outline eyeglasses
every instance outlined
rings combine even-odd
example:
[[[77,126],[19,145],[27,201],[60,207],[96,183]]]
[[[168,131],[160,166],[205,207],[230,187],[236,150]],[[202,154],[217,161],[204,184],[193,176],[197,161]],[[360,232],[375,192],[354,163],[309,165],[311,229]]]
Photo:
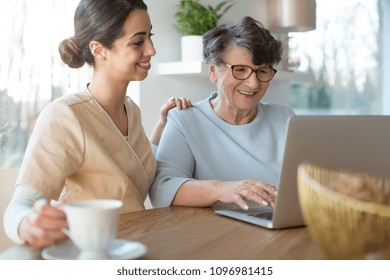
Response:
[[[271,66],[267,67],[263,67],[256,70],[248,66],[244,65],[236,65],[225,64],[227,67],[231,68],[233,77],[239,80],[245,80],[249,78],[252,74],[254,71],[256,74],[256,76],[259,81],[264,82],[268,82],[272,80],[277,71],[276,69],[275,69]]]

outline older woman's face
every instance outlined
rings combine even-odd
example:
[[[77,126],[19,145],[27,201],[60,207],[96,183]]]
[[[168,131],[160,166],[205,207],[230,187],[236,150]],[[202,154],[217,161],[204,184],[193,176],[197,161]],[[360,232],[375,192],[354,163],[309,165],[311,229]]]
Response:
[[[251,67],[256,70],[267,65],[253,65],[251,61],[251,55],[247,49],[233,45],[226,52],[224,58],[224,64],[211,70],[210,75],[211,81],[217,85],[219,95],[216,102],[218,102],[217,107],[225,111],[223,115],[229,115],[234,114],[241,115],[256,114],[256,105],[263,97],[269,85],[269,82],[260,82],[253,71],[252,75],[247,80],[238,80],[232,76],[232,70],[225,64],[234,65],[246,65]]]

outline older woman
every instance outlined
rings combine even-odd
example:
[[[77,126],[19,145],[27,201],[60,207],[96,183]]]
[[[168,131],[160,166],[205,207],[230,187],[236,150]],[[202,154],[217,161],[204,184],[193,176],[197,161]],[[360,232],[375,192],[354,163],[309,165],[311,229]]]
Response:
[[[286,127],[289,117],[294,114],[290,108],[274,104],[265,104],[260,102],[276,72],[273,66],[281,60],[281,44],[260,23],[249,17],[245,17],[238,25],[216,27],[203,35],[204,58],[209,68],[210,81],[217,86],[217,91],[207,99],[194,104],[192,108],[185,111],[171,110],[168,115],[168,121],[157,152],[158,163],[156,176],[150,192],[152,204],[156,207],[172,205],[207,207],[212,206],[230,207],[236,205],[248,210],[250,203],[273,206],[280,170],[284,146]]]

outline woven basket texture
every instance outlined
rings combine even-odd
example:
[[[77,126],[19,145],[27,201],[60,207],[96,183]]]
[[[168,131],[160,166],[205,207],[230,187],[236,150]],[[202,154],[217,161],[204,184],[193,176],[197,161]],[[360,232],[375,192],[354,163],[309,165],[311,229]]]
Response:
[[[314,242],[318,244],[330,259],[390,259],[390,176],[369,174],[321,166],[307,162],[301,164],[298,169],[298,192],[303,216],[309,232]]]

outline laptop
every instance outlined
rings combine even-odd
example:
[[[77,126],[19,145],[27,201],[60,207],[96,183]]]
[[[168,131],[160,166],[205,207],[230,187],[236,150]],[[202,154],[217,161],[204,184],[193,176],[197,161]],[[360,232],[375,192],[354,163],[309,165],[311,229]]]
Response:
[[[377,174],[390,174],[390,116],[358,115],[360,116],[294,116],[290,118],[287,128],[284,156],[282,163],[277,196],[274,208],[261,206],[244,210],[216,210],[215,213],[264,227],[274,229],[304,226],[304,220],[301,213],[297,189],[297,173],[298,165],[306,161],[326,166]]]

